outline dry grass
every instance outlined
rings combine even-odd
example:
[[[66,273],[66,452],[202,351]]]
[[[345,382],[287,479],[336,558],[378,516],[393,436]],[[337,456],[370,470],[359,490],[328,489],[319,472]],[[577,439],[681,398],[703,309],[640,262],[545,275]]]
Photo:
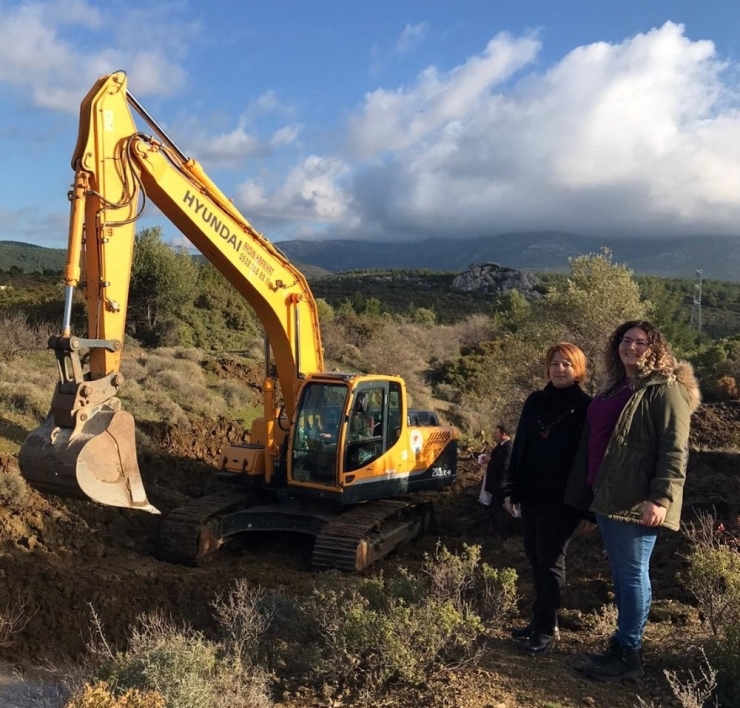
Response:
[[[13,464],[5,465],[0,469],[0,502],[3,506],[15,509],[22,509],[29,498],[30,494],[30,490],[28,485],[21,475],[17,464],[13,459]],[[2,632],[0,628],[0,645],[2,645]],[[0,619],[0,627],[3,625]]]
[[[29,352],[45,349],[50,336],[53,332],[52,324],[45,322],[31,322],[22,312],[0,311],[0,358],[7,360],[15,359]]]

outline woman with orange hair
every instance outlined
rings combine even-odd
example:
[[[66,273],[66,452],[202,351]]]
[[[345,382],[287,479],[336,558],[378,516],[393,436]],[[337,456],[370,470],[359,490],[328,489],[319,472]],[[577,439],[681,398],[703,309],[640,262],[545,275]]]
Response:
[[[557,612],[561,603],[561,591],[565,581],[565,560],[568,542],[585,514],[563,503],[563,499],[572,463],[577,451],[591,397],[579,387],[586,375],[586,357],[580,348],[568,342],[560,342],[547,350],[545,366],[546,387],[530,394],[524,404],[516,432],[505,493],[505,506],[511,514],[521,513],[524,547],[532,569],[535,598],[531,621],[526,626],[512,630],[513,637],[522,641],[521,649],[528,654],[543,654],[550,649],[558,633]]]

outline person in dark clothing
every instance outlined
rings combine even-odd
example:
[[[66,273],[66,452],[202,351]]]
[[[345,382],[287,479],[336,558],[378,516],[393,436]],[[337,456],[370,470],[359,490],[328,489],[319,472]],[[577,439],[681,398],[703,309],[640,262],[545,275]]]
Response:
[[[533,392],[525,401],[514,440],[505,493],[505,507],[512,515],[520,508],[525,551],[532,569],[535,598],[531,620],[527,626],[511,631],[515,639],[525,640],[521,647],[525,653],[540,654],[550,650],[557,634],[557,612],[561,603],[561,591],[565,581],[565,557],[570,538],[585,516],[583,512],[564,504],[563,499],[572,463],[577,451],[591,397],[579,387],[586,374],[586,357],[580,348],[568,342],[562,342],[550,347],[546,355],[546,377],[548,382],[544,389]]]
[[[511,518],[505,507],[506,487],[513,444],[510,437],[509,430],[506,426],[499,424],[495,429],[494,433],[496,444],[489,454],[486,468],[484,489],[491,495],[491,509],[496,533],[500,536],[508,535]]]

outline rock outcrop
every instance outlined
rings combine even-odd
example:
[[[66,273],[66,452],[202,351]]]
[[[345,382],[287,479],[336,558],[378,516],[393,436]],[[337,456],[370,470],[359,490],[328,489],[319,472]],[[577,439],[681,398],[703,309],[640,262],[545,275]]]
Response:
[[[520,291],[527,299],[538,299],[542,295],[535,289],[540,280],[533,274],[500,265],[496,263],[471,264],[467,271],[455,277],[452,283],[452,289],[463,292],[488,292],[494,294],[500,294],[515,290]]]

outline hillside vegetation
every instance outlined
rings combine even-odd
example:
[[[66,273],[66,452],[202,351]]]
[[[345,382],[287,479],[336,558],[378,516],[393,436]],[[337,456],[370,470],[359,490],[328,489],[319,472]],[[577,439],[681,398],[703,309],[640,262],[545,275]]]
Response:
[[[0,270],[7,272],[44,273],[62,273],[66,257],[66,251],[62,249],[56,249],[38,246],[26,243],[10,241],[0,241]]]

